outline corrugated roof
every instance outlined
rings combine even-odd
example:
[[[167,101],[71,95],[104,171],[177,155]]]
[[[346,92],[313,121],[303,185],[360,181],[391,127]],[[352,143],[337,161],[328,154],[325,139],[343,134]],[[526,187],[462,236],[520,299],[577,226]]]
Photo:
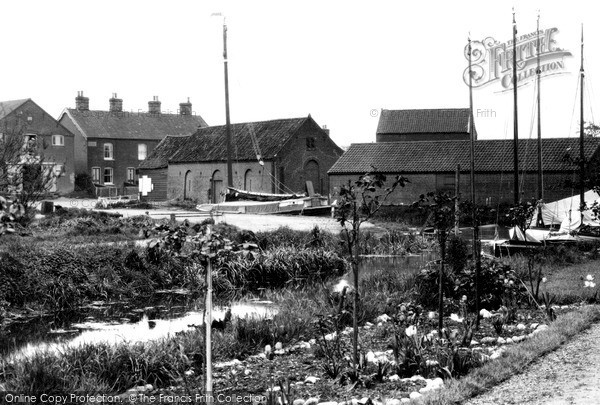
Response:
[[[263,159],[269,159],[274,157],[304,123],[313,118],[297,118],[235,124],[232,125],[232,136],[233,160],[256,160],[256,154],[252,142],[251,133],[255,134]],[[178,151],[170,158],[168,162],[194,162],[223,161],[227,160],[226,139],[226,126],[213,126],[198,129],[196,133],[189,137],[185,143],[181,145]]]
[[[327,173],[332,174],[362,174],[373,171],[393,173],[454,172],[459,163],[464,171],[470,167],[470,140],[449,140],[443,141],[398,142],[359,144],[353,144],[332,167]],[[513,140],[477,140],[475,144],[475,171],[480,172],[511,172],[513,168]],[[565,160],[567,153],[573,158],[579,157],[579,138],[550,138],[542,140],[543,171],[572,171],[575,165]],[[537,139],[528,140],[522,139],[519,142],[519,170],[537,171]],[[600,138],[586,138],[584,145],[586,159],[590,159],[600,146]]]
[[[157,145],[145,160],[140,163],[139,168],[142,169],[156,169],[168,167],[168,162],[170,159],[188,139],[190,136],[167,136]]]
[[[377,130],[377,134],[404,134],[427,133],[469,133],[469,108],[456,108],[454,109],[425,109],[403,110],[382,110],[380,116]]]
[[[76,109],[67,109],[67,113],[84,133],[87,138],[139,139],[162,139],[166,136],[181,135],[189,135],[195,132],[199,126],[206,126],[206,122],[199,115],[159,114],[152,114],[145,112],[113,112],[98,110],[81,111]]]
[[[23,104],[29,100],[31,100],[28,98],[26,99],[12,100],[0,102],[0,119],[3,119],[13,111]]]

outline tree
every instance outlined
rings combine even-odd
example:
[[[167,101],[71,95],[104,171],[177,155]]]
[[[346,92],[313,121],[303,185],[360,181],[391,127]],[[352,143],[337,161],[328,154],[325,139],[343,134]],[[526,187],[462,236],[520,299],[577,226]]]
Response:
[[[24,209],[22,205],[16,202],[12,202],[0,196],[0,236],[6,233],[10,233],[14,232],[14,224],[24,213]]]
[[[359,278],[360,242],[361,238],[360,229],[362,224],[372,218],[392,192],[399,186],[403,187],[409,182],[405,177],[397,175],[391,185],[385,189],[386,175],[379,173],[366,173],[353,183],[349,180],[348,185],[340,187],[339,198],[336,211],[336,218],[342,227],[342,236],[346,245],[346,250],[351,263],[354,280],[353,327],[353,367],[355,376],[357,371],[358,357],[358,310],[360,301],[359,290]]]
[[[600,135],[600,126],[592,122],[586,122],[584,125],[584,136],[589,137],[596,137]]]
[[[10,197],[23,207],[25,211],[21,217],[26,217],[32,207],[46,195],[51,190],[57,176],[56,170],[59,166],[45,159],[44,152],[48,145],[42,135],[27,134],[27,125],[22,123],[19,117],[12,120],[4,121],[0,127],[0,194]]]
[[[421,195],[419,200],[414,204],[421,208],[426,209],[429,213],[428,222],[436,229],[440,248],[440,263],[438,281],[439,284],[438,289],[438,330],[441,336],[443,325],[443,294],[444,268],[446,256],[446,244],[449,233],[454,226],[455,216],[455,201],[456,197],[442,192],[430,192],[425,195]]]

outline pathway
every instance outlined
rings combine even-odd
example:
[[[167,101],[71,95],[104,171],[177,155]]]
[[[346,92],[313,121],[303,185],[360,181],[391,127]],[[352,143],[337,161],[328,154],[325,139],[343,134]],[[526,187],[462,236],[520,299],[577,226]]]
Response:
[[[516,375],[485,393],[465,403],[467,405],[511,404],[532,405],[600,404],[600,324],[595,324],[589,329],[556,350],[533,363],[524,373]]]

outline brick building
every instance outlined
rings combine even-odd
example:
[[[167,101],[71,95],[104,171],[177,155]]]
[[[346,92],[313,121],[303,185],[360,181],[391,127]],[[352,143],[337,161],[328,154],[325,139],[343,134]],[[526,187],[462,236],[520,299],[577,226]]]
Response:
[[[251,191],[274,193],[305,192],[305,182],[310,179],[316,193],[327,194],[329,188],[327,171],[342,154],[342,150],[332,141],[327,130],[322,129],[309,115],[308,117],[236,124],[232,124],[232,144],[233,148],[232,165],[234,187]],[[139,167],[140,176],[147,175],[151,180],[153,188],[148,199],[192,199],[202,203],[220,202],[226,189],[227,175],[226,126],[202,127],[193,135],[185,138],[177,137],[166,137]]]
[[[65,194],[74,191],[74,134],[45,111],[31,99],[23,99],[0,102],[0,142],[8,142],[9,138],[14,136],[22,138],[22,145],[35,143],[37,151],[36,156],[32,156],[26,161],[31,162],[39,161],[45,170],[54,172],[54,176],[47,191],[54,193]],[[6,148],[0,148],[4,159],[12,160],[15,156],[6,156]],[[3,189],[6,185],[0,185]]]
[[[114,95],[108,100],[109,110],[89,110],[89,97],[83,97],[83,91],[76,98],[76,108],[66,108],[58,121],[74,133],[75,173],[89,173],[96,186],[120,189],[126,186],[135,186],[138,182],[137,167],[166,136],[190,135],[200,127],[205,127],[206,123],[200,116],[193,113],[192,104],[188,101],[180,104],[178,114],[168,114],[161,112],[161,103],[157,97],[148,102],[148,111],[129,112],[123,109],[123,100]]]
[[[457,108],[453,109],[425,109],[403,110],[387,110],[383,109],[380,114],[376,135],[376,142],[383,142],[420,141],[443,140],[470,140],[470,116],[468,108]],[[474,127],[475,140],[477,138],[477,133]]]
[[[333,194],[341,186],[367,172],[374,171],[389,174],[402,174],[412,182],[404,188],[396,190],[387,202],[397,204],[409,204],[417,200],[419,195],[432,191],[443,191],[454,192],[456,168],[460,164],[460,189],[463,195],[468,195],[470,188],[470,142],[465,140],[448,140],[444,141],[398,142],[353,144],[328,172]],[[513,140],[478,140],[475,144],[475,185],[478,202],[494,205],[501,201],[513,202]],[[578,194],[574,184],[579,181],[579,166],[572,161],[579,155],[579,138],[549,138],[542,140],[544,200],[551,201]],[[518,143],[521,199],[534,198],[537,194],[537,140],[520,139]],[[584,143],[585,159],[588,164],[588,175],[593,176],[600,162],[600,138],[586,138]]]

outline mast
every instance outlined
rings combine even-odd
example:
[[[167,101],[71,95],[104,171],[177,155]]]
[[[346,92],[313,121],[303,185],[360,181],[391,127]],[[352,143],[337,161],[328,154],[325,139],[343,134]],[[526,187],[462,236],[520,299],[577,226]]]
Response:
[[[229,98],[228,73],[227,43],[227,28],[225,20],[223,22],[223,44],[224,48],[223,52],[224,62],[224,70],[225,92],[226,116],[226,138],[227,160],[227,183],[228,187],[233,187],[232,165],[231,156],[231,126],[230,121]]]
[[[513,86],[514,108],[514,131],[513,148],[514,170],[514,204],[516,205],[520,202],[519,189],[518,159],[518,124],[517,101],[517,67],[516,36],[517,32],[514,8],[513,9]]]
[[[584,46],[583,35],[583,25],[582,23],[581,32],[581,54],[580,77],[580,207],[581,219],[583,222],[583,209],[585,205],[584,196],[584,186],[585,170],[584,147],[584,110],[583,112],[584,104],[584,75],[583,57]]]
[[[479,242],[479,236],[476,200],[475,199],[475,153],[474,149],[475,139],[474,126],[473,103],[472,80],[473,75],[472,68],[472,49],[470,36],[469,34],[468,45],[469,69],[469,107],[470,114],[469,119],[470,147],[470,179],[471,191],[473,238],[473,257],[475,261],[475,304],[476,322],[475,327],[479,330],[479,306],[480,300],[479,289],[480,267],[481,269]]]
[[[537,25],[537,66],[536,70],[537,80],[537,128],[538,142],[537,146],[538,172],[538,188],[537,199],[542,201],[543,197],[543,183],[542,160],[542,151],[541,118],[541,86],[540,88],[541,80],[540,57],[541,50],[540,47],[540,39],[539,32],[540,34],[539,23],[540,16],[538,12]]]

